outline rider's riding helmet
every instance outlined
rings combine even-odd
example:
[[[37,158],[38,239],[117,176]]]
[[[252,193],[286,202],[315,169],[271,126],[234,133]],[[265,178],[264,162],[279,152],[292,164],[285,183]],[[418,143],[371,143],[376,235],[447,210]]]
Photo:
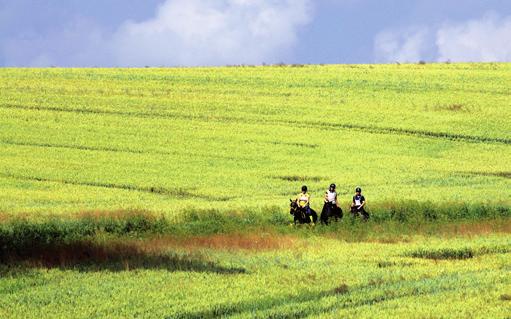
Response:
[[[361,192],[361,188],[359,187],[357,187],[355,191],[357,192]]]
[[[301,192],[307,192],[307,186],[303,185],[305,186],[302,186],[301,190],[303,191]]]
[[[333,182],[331,185],[330,183],[330,189],[335,190],[336,186]]]

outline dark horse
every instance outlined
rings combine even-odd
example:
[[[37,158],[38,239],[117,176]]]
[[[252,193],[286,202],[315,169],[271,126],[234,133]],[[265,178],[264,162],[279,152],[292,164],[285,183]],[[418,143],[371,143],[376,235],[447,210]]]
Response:
[[[316,223],[318,218],[318,216],[316,212],[311,208],[310,207],[311,216],[307,215],[305,208],[300,207],[297,203],[297,202],[290,199],[290,214],[294,216],[294,224],[309,224],[312,222]],[[311,219],[312,216],[312,221]]]
[[[367,221],[368,220],[370,215],[369,214],[367,211],[365,211],[364,207],[360,207],[354,206],[355,207],[351,207],[351,211],[352,217],[360,217],[365,221]]]
[[[343,218],[343,212],[341,208],[334,204],[330,202],[325,202],[325,203],[322,210],[320,218],[321,223],[328,225],[329,221],[330,218],[334,218],[335,222]]]

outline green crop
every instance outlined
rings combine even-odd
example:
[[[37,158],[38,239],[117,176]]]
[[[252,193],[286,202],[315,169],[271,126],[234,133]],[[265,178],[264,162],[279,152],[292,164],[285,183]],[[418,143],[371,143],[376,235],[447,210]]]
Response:
[[[508,318],[511,313],[510,205],[511,201],[511,63],[487,64],[441,64],[238,67],[232,68],[94,69],[0,69],[0,318],[425,318]],[[313,208],[320,211],[324,192],[331,182],[336,183],[345,218],[328,226],[290,227],[289,198],[294,198],[304,183],[310,188]],[[371,218],[366,222],[349,218],[347,212],[355,186],[362,186]]]
[[[367,65],[333,66],[163,69],[0,69],[0,210],[11,215],[22,212],[57,213],[97,210],[140,209],[175,215],[190,209],[248,210],[278,205],[285,212],[288,198],[295,196],[302,184],[308,185],[313,197],[312,207],[320,210],[322,193],[331,182],[337,183],[342,207],[348,206],[355,186],[361,185],[372,210],[410,201],[452,205],[474,204],[509,206],[511,154],[510,64],[436,64],[432,65]]]
[[[72,267],[55,268],[1,269],[3,275],[0,284],[0,317],[5,318],[58,318],[62,317],[85,318],[95,317],[116,318],[214,318],[218,317],[241,318],[286,318],[307,317],[318,318],[357,317],[372,318],[377,317],[410,318],[439,317],[462,318],[507,318],[510,309],[508,297],[511,286],[509,249],[511,242],[508,235],[491,235],[483,237],[442,239],[431,237],[404,242],[390,243],[367,242],[347,243],[341,240],[313,236],[276,250],[238,250],[227,247],[223,249],[202,249],[190,251],[171,248],[158,258],[147,254],[143,259],[110,260],[120,265],[97,262],[94,266],[76,269]],[[427,253],[459,252],[458,259],[450,258],[430,259]]]

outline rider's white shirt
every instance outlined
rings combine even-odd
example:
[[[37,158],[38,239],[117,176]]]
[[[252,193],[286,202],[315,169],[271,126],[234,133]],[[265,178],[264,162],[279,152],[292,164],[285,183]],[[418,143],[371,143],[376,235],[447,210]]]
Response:
[[[335,201],[337,194],[336,192],[330,192],[328,189],[327,194],[327,198],[328,202],[333,202],[331,203],[335,204]]]

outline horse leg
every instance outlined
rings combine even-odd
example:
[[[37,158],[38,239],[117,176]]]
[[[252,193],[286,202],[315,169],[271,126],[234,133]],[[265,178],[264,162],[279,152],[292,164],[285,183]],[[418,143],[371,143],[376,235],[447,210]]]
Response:
[[[359,216],[359,214],[356,208],[354,207],[352,207],[351,210],[351,214],[352,218],[355,218]]]
[[[318,217],[317,213],[315,213],[317,212],[311,209],[311,218],[313,223],[317,223]]]
[[[339,209],[336,205],[332,205],[330,208],[330,212],[329,217],[334,219],[333,220],[338,223],[339,217],[338,213]]]
[[[342,210],[341,208],[336,206],[335,209],[335,220],[338,221],[342,219],[343,215]]]
[[[322,213],[320,216],[320,222],[323,224],[328,225],[328,217],[324,215],[326,214]]]
[[[369,213],[366,212],[365,209],[362,208],[361,213],[365,222],[366,221],[369,219]]]
[[[294,218],[294,225],[301,224],[299,216],[297,212],[295,212],[294,216],[293,214]]]
[[[326,203],[323,207],[320,217],[320,220],[322,224],[328,225],[328,214],[326,205]]]
[[[300,210],[300,222],[301,224],[305,224],[309,223],[309,219],[306,213],[302,210]]]

